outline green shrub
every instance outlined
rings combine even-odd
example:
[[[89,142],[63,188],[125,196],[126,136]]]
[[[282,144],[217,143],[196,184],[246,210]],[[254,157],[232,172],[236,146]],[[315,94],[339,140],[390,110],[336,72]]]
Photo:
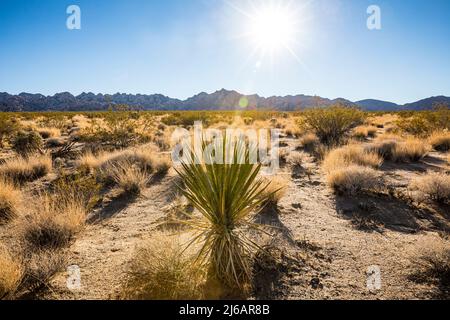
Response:
[[[363,123],[364,119],[364,113],[357,109],[347,107],[335,106],[334,107],[310,109],[304,112],[304,121],[307,126],[314,130],[316,134],[322,143],[328,145],[336,145],[340,143],[345,135],[353,128]]]

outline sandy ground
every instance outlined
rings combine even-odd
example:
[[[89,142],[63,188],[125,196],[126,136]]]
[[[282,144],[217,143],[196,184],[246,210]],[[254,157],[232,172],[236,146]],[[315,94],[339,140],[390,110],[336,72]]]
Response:
[[[253,298],[260,299],[422,299],[439,297],[436,288],[430,285],[418,284],[408,279],[410,272],[410,257],[422,242],[439,237],[438,233],[449,233],[448,217],[444,215],[447,209],[417,208],[390,196],[338,197],[325,184],[324,176],[312,158],[307,158],[304,165],[309,170],[292,170],[288,165],[280,172],[289,179],[288,189],[277,209],[267,209],[257,218],[259,222],[277,227],[269,230],[275,235],[267,240],[277,258],[276,263],[271,265],[260,264],[256,267],[255,285],[257,289]],[[157,230],[158,223],[165,217],[165,208],[175,200],[174,180],[176,175],[172,170],[167,177],[156,181],[137,199],[117,199],[105,204],[91,217],[90,222],[69,250],[69,265],[79,265],[81,272],[81,290],[69,291],[66,285],[67,273],[60,273],[52,283],[51,291],[45,295],[45,299],[107,299],[116,297],[126,274],[127,266],[137,245]],[[427,169],[442,169],[442,162],[433,155],[414,167],[398,167],[389,164],[383,165],[387,182],[397,192],[402,192],[410,179]],[[372,266],[378,266],[381,272],[381,290],[371,290],[367,288],[368,270]],[[296,140],[287,140],[288,148],[295,153]]]

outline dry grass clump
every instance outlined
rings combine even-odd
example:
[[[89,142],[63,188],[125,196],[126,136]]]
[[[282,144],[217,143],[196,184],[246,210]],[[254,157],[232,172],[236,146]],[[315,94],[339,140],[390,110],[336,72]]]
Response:
[[[349,145],[330,151],[326,156],[323,162],[323,168],[328,172],[338,169],[347,167],[351,165],[367,166],[368,167],[376,168],[380,167],[383,161],[381,157],[377,154],[373,152],[367,151],[364,147],[357,145]]]
[[[374,126],[357,126],[353,131],[353,137],[364,140],[365,139],[368,137],[375,137],[376,134],[378,130],[378,128]]]
[[[365,192],[377,191],[381,185],[381,176],[379,172],[371,168],[354,165],[342,168],[331,171],[327,176],[328,185],[336,191],[341,193],[353,195]]]
[[[320,144],[320,141],[318,137],[313,133],[307,133],[300,138],[300,146],[302,147],[304,151],[311,153],[315,151]]]
[[[66,253],[62,250],[55,250],[52,249],[48,250],[43,250],[29,251],[25,252],[25,256],[23,259],[23,279],[19,288],[30,293],[38,291],[41,288],[46,288],[54,275],[63,270],[64,270],[67,265],[67,258]]]
[[[17,216],[20,204],[21,204],[22,196],[21,192],[15,187],[13,183],[0,179],[0,225],[7,223],[13,219]]]
[[[205,272],[192,262],[194,258],[174,237],[167,234],[159,233],[152,235],[152,239],[148,241],[138,249],[128,271],[128,278],[120,296],[122,299],[145,300],[191,300],[203,298],[203,288],[205,280]]]
[[[425,175],[412,181],[410,187],[412,190],[416,190],[419,194],[419,200],[428,199],[435,201],[439,203],[446,203],[450,201],[450,175],[443,173],[438,173],[434,172]]]
[[[416,162],[420,160],[426,156],[430,150],[429,145],[423,140],[415,138],[408,138],[408,139],[399,143],[398,144],[393,151],[393,160],[397,162]]]
[[[273,176],[265,179],[264,187],[261,194],[264,200],[264,205],[269,206],[277,206],[280,200],[285,196],[287,188],[289,182],[286,178],[279,176]]]
[[[38,196],[35,200],[35,204],[29,214],[23,217],[19,224],[21,237],[32,251],[52,249],[58,249],[67,246],[71,241],[76,233],[79,232],[84,224],[87,212],[84,202],[71,194],[57,196],[43,195]]]
[[[450,132],[435,132],[430,136],[429,141],[430,145],[432,146],[434,150],[442,152],[446,152],[450,150]]]
[[[394,139],[388,140],[390,139],[382,139],[366,147],[366,150],[369,152],[375,153],[377,154],[385,160],[392,160],[394,156],[395,151],[398,145],[398,141]]]
[[[120,150],[122,151],[108,152],[103,152],[97,155],[90,153],[84,154],[78,161],[78,166],[83,169],[90,171],[100,169],[104,170],[107,166],[112,166],[119,163],[126,162],[130,162],[138,165],[141,169],[152,173],[155,169],[155,165],[157,167],[168,163],[164,163],[159,157],[155,155],[157,152],[154,145],[149,146],[143,146],[139,148]]]
[[[442,292],[448,296],[450,292],[450,242],[443,240],[434,240],[436,241],[427,240],[421,247],[412,258],[413,273],[412,275],[414,279],[423,282],[435,283]]]
[[[37,131],[42,138],[45,139],[59,137],[61,136],[61,132],[60,129],[56,128],[48,127],[44,127],[46,128],[38,128]]]
[[[7,179],[11,180],[17,183],[21,183],[33,181],[42,177],[48,174],[52,169],[52,159],[48,156],[37,156],[39,157],[28,158],[24,158],[20,157],[6,160],[4,164],[0,165],[0,175]]]
[[[21,264],[14,258],[6,247],[0,243],[0,300],[11,297],[11,295],[15,293],[22,279],[23,272]]]
[[[290,154],[287,160],[288,160],[288,162],[292,167],[297,168],[301,167],[303,163],[305,158],[305,154],[301,152],[294,152]]]
[[[15,152],[21,156],[26,157],[34,153],[42,150],[43,145],[43,141],[40,135],[33,131],[29,132],[23,131],[19,131],[12,141],[12,148]]]
[[[148,174],[145,170],[143,170],[136,165],[128,161],[124,161],[126,162],[121,162],[107,166],[106,171],[104,175],[111,178],[117,186],[121,188],[125,194],[133,196],[138,196],[145,187],[149,179]]]

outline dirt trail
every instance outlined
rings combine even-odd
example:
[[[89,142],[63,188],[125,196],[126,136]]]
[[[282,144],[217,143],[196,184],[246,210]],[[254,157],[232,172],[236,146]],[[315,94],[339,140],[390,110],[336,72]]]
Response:
[[[304,166],[310,169],[292,174],[291,168],[285,167],[280,174],[286,175],[290,182],[286,195],[280,202],[278,212],[268,212],[265,220],[277,225],[279,231],[272,243],[288,251],[290,256],[302,259],[303,263],[282,269],[280,275],[267,284],[264,293],[255,298],[284,299],[406,299],[429,298],[436,296],[432,287],[417,284],[407,279],[412,247],[429,238],[437,238],[437,231],[441,225],[429,215],[389,198],[339,198],[326,186],[323,174],[312,158],[307,158]],[[126,273],[127,265],[137,245],[154,231],[158,220],[165,216],[162,208],[173,202],[173,172],[167,177],[155,183],[145,191],[143,197],[131,202],[125,199],[114,200],[102,210],[97,221],[88,225],[70,249],[69,264],[80,266],[82,288],[78,291],[69,291],[66,286],[66,274],[62,273],[52,283],[52,292],[48,298],[69,299],[103,299],[114,298]],[[369,266],[377,266],[381,269],[382,290],[370,292],[367,288],[367,270]],[[361,223],[357,214],[366,215],[377,222],[365,226],[367,230],[357,229]],[[294,150],[296,141],[288,140],[289,149]],[[369,203],[371,207],[367,208],[362,203]]]

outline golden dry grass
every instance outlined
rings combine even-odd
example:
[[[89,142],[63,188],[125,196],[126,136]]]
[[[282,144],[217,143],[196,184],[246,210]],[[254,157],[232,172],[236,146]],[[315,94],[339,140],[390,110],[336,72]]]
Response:
[[[51,172],[52,168],[52,161],[50,157],[44,155],[39,157],[23,158],[21,157],[9,159],[2,165],[0,165],[0,176],[13,181],[17,183],[21,183],[28,182],[38,179],[46,175]]]
[[[354,145],[349,145],[330,151],[325,157],[323,163],[323,167],[327,173],[337,169],[344,168],[352,165],[365,166],[375,168],[379,168],[383,161],[381,157],[376,153],[367,150],[362,146],[352,144]]]
[[[183,247],[175,237],[162,233],[157,233],[152,235],[152,239],[141,245],[137,250],[128,270],[128,278],[123,288],[121,295],[121,299],[146,300],[182,300],[199,299],[203,298],[203,287],[205,280],[205,272],[193,263],[193,258],[189,251],[184,251]]]
[[[0,178],[0,225],[7,223],[16,217],[18,213],[22,198],[22,194],[20,190],[15,187],[14,184],[5,180]]]
[[[300,138],[300,145],[303,149],[304,151],[309,152],[314,152],[319,144],[320,144],[320,140],[319,139],[315,134],[311,133],[307,133]]]
[[[381,185],[381,174],[377,171],[371,168],[354,165],[350,165],[352,166],[336,169],[328,173],[327,180],[328,185],[336,191],[339,192],[352,195],[364,192],[378,191]]]
[[[9,251],[4,245],[0,243],[0,300],[10,297],[17,289],[21,281],[23,274],[22,265],[15,259],[13,257]]]
[[[410,187],[412,190],[416,190],[419,194],[419,200],[425,199],[429,199],[441,203],[445,203],[450,201],[450,175],[443,173],[439,173],[435,172],[433,173],[429,173],[412,181]]]
[[[58,249],[67,246],[71,241],[76,233],[80,231],[84,224],[87,214],[87,210],[83,201],[68,193],[67,194],[55,196],[46,194],[37,196],[34,200],[34,204],[28,214],[23,216],[18,223],[20,238],[24,240],[32,251],[52,249]]]
[[[376,134],[378,130],[378,128],[374,126],[357,126],[353,131],[353,132],[352,136],[358,139],[365,139],[369,137],[375,137]]]
[[[397,162],[416,162],[420,160],[426,156],[429,152],[430,148],[429,144],[425,141],[420,139],[414,138],[409,138],[397,144],[393,151],[393,160]]]
[[[149,180],[149,176],[147,172],[136,165],[128,161],[121,161],[123,162],[116,163],[106,167],[105,170],[104,175],[111,178],[115,183],[123,192],[125,194],[133,196],[139,196]]]
[[[415,280],[419,280],[422,282],[427,282],[436,283],[438,288],[445,291],[445,288],[449,289],[450,283],[450,242],[447,240],[427,240],[426,242],[422,243],[413,255],[411,259],[412,265],[412,274]],[[448,295],[448,292],[441,292],[443,293]]]
[[[141,169],[150,172],[154,171],[154,167],[160,164],[160,158],[157,154],[157,148],[153,145],[147,145],[137,148],[133,148],[111,152],[101,152],[98,156],[88,152],[79,158],[78,163],[79,167],[90,171],[100,169],[105,169],[105,167],[128,161],[139,165]]]
[[[442,131],[443,132],[434,132],[429,138],[429,142],[431,146],[432,146],[434,150],[442,152],[446,152],[450,150],[450,132],[446,132]]]

